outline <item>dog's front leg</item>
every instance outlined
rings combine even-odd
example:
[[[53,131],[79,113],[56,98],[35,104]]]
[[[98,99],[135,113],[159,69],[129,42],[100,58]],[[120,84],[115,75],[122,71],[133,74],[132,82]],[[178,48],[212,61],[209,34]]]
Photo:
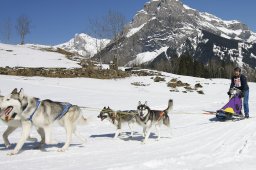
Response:
[[[117,129],[115,133],[114,139],[116,139],[119,135],[121,132],[121,121],[120,119],[117,123]]]
[[[116,139],[119,135],[121,131],[121,129],[117,128],[117,129],[115,133],[114,139]]]
[[[128,122],[128,125],[131,132],[130,137],[133,138],[134,133],[133,128],[133,124]]]
[[[148,124],[147,122],[145,129],[144,128],[145,132],[145,137],[143,141],[142,142],[144,145],[146,143],[150,135],[151,131],[150,132],[151,128],[152,125],[150,121]]]
[[[145,137],[143,141],[141,142],[144,144],[146,144],[147,141],[151,132],[150,133],[150,128],[147,128],[146,131]]]
[[[8,139],[8,137],[11,133],[17,129],[17,127],[14,127],[8,126],[4,133],[3,132],[3,137],[4,143],[7,149],[8,148],[11,146],[11,145]]]
[[[22,126],[22,133],[21,137],[19,141],[16,145],[13,151],[10,152],[9,155],[14,155],[18,153],[24,144],[30,133],[31,127],[31,122],[29,121],[23,121],[21,122]]]
[[[146,127],[143,127],[143,134],[142,134],[145,139],[146,133]]]

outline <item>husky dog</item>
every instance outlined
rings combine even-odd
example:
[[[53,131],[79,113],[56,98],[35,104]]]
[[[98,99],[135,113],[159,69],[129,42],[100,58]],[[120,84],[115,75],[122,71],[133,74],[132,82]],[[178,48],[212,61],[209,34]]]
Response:
[[[114,138],[117,138],[121,131],[121,127],[124,122],[128,123],[128,125],[131,131],[131,137],[133,137],[133,133],[132,124],[133,124],[137,121],[136,120],[135,116],[136,117],[137,112],[136,110],[124,111],[115,111],[113,110],[109,107],[104,107],[101,111],[97,118],[99,118],[103,121],[105,119],[109,120],[109,121],[117,127]]]
[[[13,155],[18,153],[22,147],[25,141],[29,135],[32,125],[34,125],[37,129],[37,130],[41,137],[41,144],[49,144],[51,137],[51,127],[56,119],[60,125],[64,126],[66,133],[67,138],[65,143],[63,147],[57,150],[59,151],[63,151],[67,150],[70,144],[73,133],[78,136],[81,141],[85,142],[85,139],[76,132],[76,125],[80,122],[85,124],[86,120],[82,115],[79,106],[73,105],[66,103],[56,102],[49,100],[44,100],[40,101],[38,98],[32,97],[25,95],[22,88],[19,92],[15,88],[10,95],[4,97],[1,106],[2,111],[1,112],[1,116],[2,114],[6,115],[5,119],[8,121],[13,119],[13,115],[20,117],[21,124],[22,128],[22,135],[19,141],[10,155]]]
[[[243,94],[241,93],[243,92],[239,89],[235,87],[232,88],[228,90],[230,91],[228,93],[230,97],[231,98],[236,95],[238,94],[239,95]]]
[[[159,128],[162,124],[167,125],[165,126],[170,127],[170,122],[168,114],[170,113],[173,107],[173,101],[171,98],[168,103],[168,105],[167,109],[163,110],[152,110],[147,106],[147,102],[144,103],[146,104],[142,104],[140,101],[137,108],[138,116],[137,122],[143,127],[143,132],[144,138],[143,143],[146,143],[149,137],[151,128],[154,124],[155,125],[157,132],[157,136],[158,136],[157,140],[161,139],[160,138],[160,135]]]
[[[8,126],[4,133],[3,134],[3,140],[6,148],[9,148],[11,145],[8,139],[8,136],[19,127],[21,127],[21,121],[19,119],[15,118],[15,113],[13,116],[14,119],[9,121],[6,121],[7,115],[0,115],[0,118],[4,124],[5,123]],[[32,141],[36,142],[38,140],[35,138],[33,138],[29,135],[27,139],[28,141]],[[2,101],[4,97],[5,96],[0,96],[0,106]],[[1,107],[0,109],[0,114],[1,112]]]

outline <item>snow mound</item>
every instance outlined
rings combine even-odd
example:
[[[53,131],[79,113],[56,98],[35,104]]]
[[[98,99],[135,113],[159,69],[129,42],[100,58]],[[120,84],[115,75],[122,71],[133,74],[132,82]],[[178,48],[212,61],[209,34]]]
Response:
[[[34,68],[38,67],[51,68],[76,68],[80,67],[76,62],[68,59],[62,54],[55,52],[51,52],[44,50],[43,49],[47,46],[43,46],[29,45],[16,45],[0,44],[0,67],[27,67]]]

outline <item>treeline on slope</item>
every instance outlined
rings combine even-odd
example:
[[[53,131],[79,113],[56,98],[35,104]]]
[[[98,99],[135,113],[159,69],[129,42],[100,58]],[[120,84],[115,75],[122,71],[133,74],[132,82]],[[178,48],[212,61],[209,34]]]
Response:
[[[231,61],[226,61],[214,59],[209,60],[208,63],[204,64],[187,54],[183,54],[179,57],[175,56],[173,57],[169,60],[161,58],[159,61],[153,62],[148,65],[142,65],[143,68],[149,68],[172,73],[182,75],[183,75],[206,78],[229,78],[232,76],[233,70],[236,66],[236,63],[230,62]],[[255,70],[251,69],[243,69],[243,73],[248,77],[249,81],[255,81],[256,79],[255,74]]]

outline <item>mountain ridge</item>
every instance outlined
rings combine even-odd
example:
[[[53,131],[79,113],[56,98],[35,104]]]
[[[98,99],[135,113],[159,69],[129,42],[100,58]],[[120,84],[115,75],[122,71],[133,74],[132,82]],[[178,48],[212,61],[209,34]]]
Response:
[[[122,33],[117,40],[111,42],[99,53],[93,57],[97,58],[101,57],[104,62],[108,62],[112,60],[114,56],[118,56],[120,66],[121,65],[138,65],[138,60],[140,60],[142,65],[149,64],[159,57],[159,55],[163,58],[163,52],[165,57],[169,60],[175,56],[180,56],[185,53],[189,53],[192,57],[206,65],[212,60],[224,60],[226,61],[242,67],[249,67],[254,70],[256,66],[256,52],[255,47],[256,37],[256,33],[250,30],[247,25],[235,20],[227,21],[206,12],[201,12],[183,4],[181,1],[173,0],[152,0],[144,4],[143,8],[136,13],[133,19],[124,29]],[[151,61],[141,58],[142,54],[149,53],[156,53],[156,50],[159,54],[151,58]],[[159,52],[160,48],[165,50]]]

